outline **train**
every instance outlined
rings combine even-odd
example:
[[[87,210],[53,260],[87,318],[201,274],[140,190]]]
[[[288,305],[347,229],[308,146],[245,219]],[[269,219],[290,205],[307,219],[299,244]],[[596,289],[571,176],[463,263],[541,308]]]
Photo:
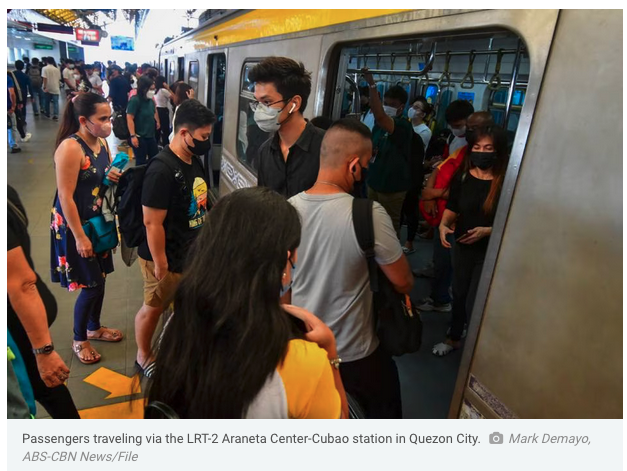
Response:
[[[622,16],[613,11],[553,10],[222,10],[195,29],[160,46],[157,64],[170,83],[183,79],[195,89],[197,98],[216,113],[212,152],[204,158],[213,201],[237,189],[256,185],[256,165],[253,150],[267,137],[255,125],[249,104],[254,100],[254,84],[247,79],[250,69],[266,56],[286,56],[303,62],[312,75],[312,94],[304,118],[359,116],[360,68],[369,67],[382,93],[390,86],[401,84],[411,96],[425,95],[435,108],[432,123],[434,130],[444,127],[444,109],[453,99],[471,100],[476,110],[488,110],[511,137],[511,156],[448,413],[448,418],[622,418],[622,58],[617,44],[622,44]]]

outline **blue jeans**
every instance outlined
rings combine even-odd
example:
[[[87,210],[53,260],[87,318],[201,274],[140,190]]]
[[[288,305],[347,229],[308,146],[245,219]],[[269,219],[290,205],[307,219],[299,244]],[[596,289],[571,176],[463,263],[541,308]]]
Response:
[[[15,112],[11,114],[12,115],[7,114],[7,123],[8,127],[7,131],[8,143],[9,147],[14,148],[19,148],[17,141],[16,119]]]
[[[438,228],[436,226],[434,237],[433,259],[434,265],[434,277],[432,285],[431,297],[436,304],[446,304],[451,302],[451,297],[449,291],[451,286],[453,273],[452,266],[452,260],[451,253],[453,249],[447,249],[441,245]],[[453,248],[455,245],[454,234],[447,234],[447,240]]]
[[[76,301],[74,311],[74,341],[87,341],[87,330],[94,331],[100,329],[100,318],[105,292],[105,283],[92,288],[83,288]]]
[[[41,87],[31,87],[32,99],[33,114],[39,114],[41,109],[45,109],[45,95]]]
[[[43,111],[46,116],[50,116],[50,104],[52,101],[53,108],[53,112],[52,116],[59,116],[59,94],[52,94],[45,91],[44,111]]]

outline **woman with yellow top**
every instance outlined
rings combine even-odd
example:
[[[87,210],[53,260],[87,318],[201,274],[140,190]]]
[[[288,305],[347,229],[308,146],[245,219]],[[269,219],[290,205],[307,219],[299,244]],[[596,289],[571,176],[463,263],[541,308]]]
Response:
[[[148,402],[159,401],[169,406],[182,418],[333,418],[348,417],[348,407],[340,376],[335,339],[329,328],[311,313],[295,306],[279,304],[281,295],[289,289],[297,260],[297,248],[300,242],[301,224],[295,208],[273,190],[258,187],[238,190],[221,199],[210,212],[190,254],[174,302],[174,313],[161,340],[156,357],[156,369],[149,388]],[[158,417],[148,408],[147,418]]]

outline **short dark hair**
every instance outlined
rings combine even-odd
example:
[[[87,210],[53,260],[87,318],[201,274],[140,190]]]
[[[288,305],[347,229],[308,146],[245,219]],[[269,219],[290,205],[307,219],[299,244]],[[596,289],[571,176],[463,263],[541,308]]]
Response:
[[[94,69],[94,65],[92,64],[84,64],[83,68],[86,69]]]
[[[332,123],[328,130],[337,129],[341,129],[350,132],[357,133],[366,139],[371,140],[372,138],[372,134],[369,128],[363,123],[359,119],[353,118],[342,118]]]
[[[278,93],[285,99],[290,99],[297,95],[301,97],[302,101],[299,111],[302,113],[306,108],[311,91],[311,73],[306,70],[303,62],[297,62],[292,59],[285,57],[268,57],[252,68],[249,73],[249,80],[253,82],[268,83],[272,83],[276,88]]]
[[[31,62],[33,65],[37,65],[39,63],[39,59],[35,57],[35,58],[32,59]]]
[[[22,71],[23,70],[25,65],[23,61],[21,60],[16,60],[15,63],[15,67],[18,71]]]
[[[402,86],[398,85],[394,85],[385,92],[384,98],[394,99],[406,105],[408,98],[408,94],[406,90]]]
[[[448,123],[454,122],[467,119],[474,112],[474,108],[472,104],[468,101],[464,100],[455,100],[449,104],[445,112],[445,118]]]
[[[174,126],[175,133],[183,126],[189,127],[190,131],[194,131],[199,128],[214,124],[216,121],[216,115],[199,101],[195,99],[188,99],[179,105],[176,111]]]

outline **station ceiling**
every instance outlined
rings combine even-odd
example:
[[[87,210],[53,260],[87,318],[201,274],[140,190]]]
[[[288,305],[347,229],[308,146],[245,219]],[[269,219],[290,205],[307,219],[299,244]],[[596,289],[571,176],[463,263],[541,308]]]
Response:
[[[114,9],[36,9],[35,11],[57,23],[67,26],[87,28],[89,29],[102,27],[103,16],[112,21],[117,20],[118,12],[121,11],[125,19],[130,22],[135,24],[136,30],[140,29],[144,21],[149,10],[145,9],[124,9],[120,10]]]

